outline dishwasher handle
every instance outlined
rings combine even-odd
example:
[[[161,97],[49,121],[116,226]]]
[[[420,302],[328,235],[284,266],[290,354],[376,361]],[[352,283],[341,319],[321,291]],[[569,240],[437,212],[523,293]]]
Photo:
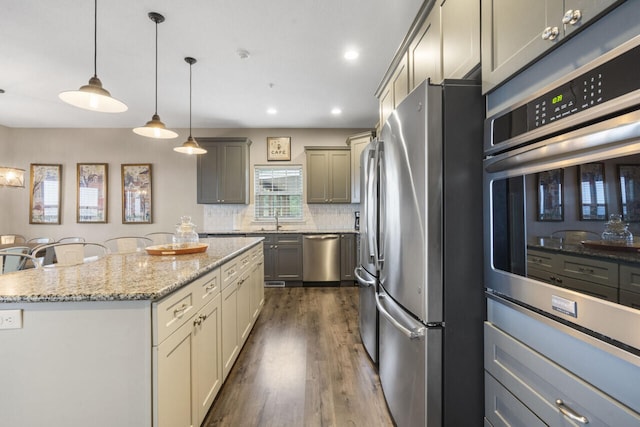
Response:
[[[335,239],[339,238],[339,236],[334,234],[329,234],[327,235],[306,235],[305,234],[304,239],[311,240],[324,240]]]

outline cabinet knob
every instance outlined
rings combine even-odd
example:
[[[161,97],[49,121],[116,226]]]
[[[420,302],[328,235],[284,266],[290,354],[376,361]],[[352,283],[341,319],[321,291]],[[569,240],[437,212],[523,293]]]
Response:
[[[546,27],[542,33],[542,36],[541,36],[543,40],[555,40],[559,34],[559,30],[558,27]]]
[[[565,24],[574,25],[580,21],[581,17],[581,11],[579,10],[574,10],[570,9],[568,10],[567,10],[562,20],[563,24]]]
[[[275,250],[276,249],[279,247],[276,245],[273,246]]]

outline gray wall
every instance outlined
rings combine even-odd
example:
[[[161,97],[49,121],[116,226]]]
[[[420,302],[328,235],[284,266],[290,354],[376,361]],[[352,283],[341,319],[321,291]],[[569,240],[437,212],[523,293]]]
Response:
[[[56,239],[67,236],[80,235],[92,241],[101,241],[111,237],[126,235],[140,235],[155,231],[172,231],[182,215],[191,215],[199,230],[203,230],[205,211],[210,218],[212,207],[196,204],[196,157],[175,153],[172,148],[186,140],[187,131],[179,131],[181,136],[174,140],[152,140],[136,135],[129,129],[20,129],[0,127],[0,165],[26,169],[25,188],[0,188],[0,233],[16,233],[31,237],[51,237]],[[305,165],[304,145],[345,145],[347,136],[364,131],[361,129],[194,129],[194,137],[231,136],[249,137],[252,141],[250,174],[252,178],[254,164],[266,164],[266,136],[290,136],[292,140],[292,163]],[[31,163],[54,163],[63,165],[62,206],[62,225],[29,224],[29,185],[28,171]],[[109,163],[108,196],[108,224],[76,224],[76,163]],[[152,191],[153,223],[141,225],[122,224],[121,181],[121,167],[122,163],[152,163]]]

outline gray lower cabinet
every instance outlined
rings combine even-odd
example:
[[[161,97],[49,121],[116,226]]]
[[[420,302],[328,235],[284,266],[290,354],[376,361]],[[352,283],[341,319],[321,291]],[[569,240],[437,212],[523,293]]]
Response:
[[[618,263],[599,259],[592,257],[581,257],[568,255],[550,251],[527,250],[527,276],[558,286],[579,291],[595,297],[617,302],[619,298],[619,289],[623,284],[619,280]]]
[[[305,147],[306,154],[307,190],[307,203],[351,203],[351,155],[349,147],[332,147],[329,149],[326,147]]]
[[[354,270],[356,266],[357,248],[356,250],[357,235],[350,233],[340,234],[341,256],[341,282],[351,282],[355,281]]]
[[[571,34],[597,18],[614,5],[621,3],[625,0],[483,0],[481,13],[482,19],[482,70],[483,92],[486,93],[548,51],[554,48]]]
[[[247,204],[249,200],[249,148],[251,144],[251,140],[247,138],[233,137],[226,138],[220,137],[213,138],[198,138],[199,143],[208,153],[198,156],[197,171],[197,204]]]
[[[584,424],[606,426],[631,426],[640,425],[640,414],[614,399],[609,395],[505,332],[489,322],[485,322],[485,372],[486,376],[485,389],[485,416],[493,426],[580,425]],[[594,369],[608,369],[602,366],[594,366]],[[572,351],[567,344],[566,351]]]
[[[275,233],[262,236],[265,240],[263,241],[264,249],[264,281],[302,281],[302,267],[303,263],[302,254],[302,234],[277,234]]]

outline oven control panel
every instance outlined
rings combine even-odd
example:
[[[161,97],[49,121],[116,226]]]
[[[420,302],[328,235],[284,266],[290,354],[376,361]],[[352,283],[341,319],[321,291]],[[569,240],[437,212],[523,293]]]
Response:
[[[563,84],[558,86],[493,120],[493,145],[497,144],[530,131],[558,121],[564,118],[634,91],[640,89],[640,79],[638,75],[638,63],[640,63],[640,46],[635,47]]]

